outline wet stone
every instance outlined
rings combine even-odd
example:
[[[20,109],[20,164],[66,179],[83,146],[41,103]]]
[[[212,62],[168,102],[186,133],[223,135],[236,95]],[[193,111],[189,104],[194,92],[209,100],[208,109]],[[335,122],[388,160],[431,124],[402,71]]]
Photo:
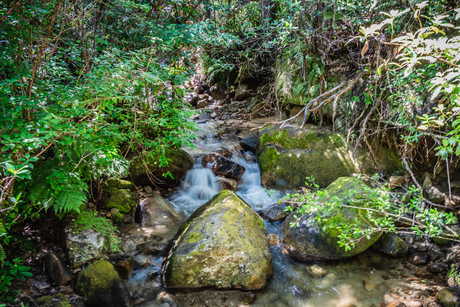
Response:
[[[369,281],[365,280],[363,280],[363,286],[366,291],[372,291],[375,287],[375,285]]]
[[[413,264],[418,265],[422,265],[426,264],[429,260],[429,255],[423,252],[418,252],[409,256],[409,261]]]
[[[438,263],[431,263],[427,265],[427,270],[432,273],[437,273],[446,272],[448,270],[448,266],[446,264]]]
[[[267,237],[267,241],[269,245],[276,245],[280,243],[279,237],[277,235],[273,234],[268,234]]]

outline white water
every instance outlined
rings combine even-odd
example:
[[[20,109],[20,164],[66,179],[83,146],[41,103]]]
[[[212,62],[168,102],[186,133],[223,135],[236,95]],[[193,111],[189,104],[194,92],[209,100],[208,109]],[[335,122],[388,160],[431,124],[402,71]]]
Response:
[[[193,167],[187,174],[179,190],[176,191],[172,196],[170,200],[175,206],[178,211],[184,212],[187,216],[192,213],[200,206],[209,200],[220,191],[220,186],[216,179],[216,177],[209,168],[204,168],[201,163],[202,159],[200,157]]]
[[[234,157],[236,162],[243,166],[246,170],[243,175],[238,186],[238,191],[235,193],[238,195],[248,204],[256,211],[261,210],[267,209],[273,206],[282,196],[280,192],[275,190],[266,190],[261,184],[260,170],[258,163],[252,163],[248,162],[243,158],[233,154]],[[254,159],[256,159],[254,154]]]
[[[190,216],[197,208],[205,203],[221,190],[222,186],[217,182],[216,177],[210,169],[202,166],[202,158],[199,158],[192,169],[187,174],[181,186],[169,199],[175,206],[177,210]],[[238,183],[238,191],[235,193],[240,196],[244,201],[256,211],[267,209],[275,204],[281,197],[281,192],[274,190],[267,190],[261,185],[260,172],[258,163],[252,163],[248,162],[243,158],[233,153],[231,160],[243,166],[246,170]]]

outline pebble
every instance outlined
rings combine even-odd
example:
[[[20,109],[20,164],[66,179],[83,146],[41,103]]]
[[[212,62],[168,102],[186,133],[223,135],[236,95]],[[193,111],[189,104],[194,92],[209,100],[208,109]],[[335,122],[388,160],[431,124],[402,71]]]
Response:
[[[36,281],[34,285],[38,290],[42,290],[46,289],[50,287],[50,284],[44,281]]]
[[[375,287],[375,285],[369,281],[365,280],[363,280],[363,286],[366,291],[372,291]]]
[[[316,277],[318,278],[323,277],[326,275],[327,275],[327,271],[323,268],[316,264],[309,267],[309,271]]]

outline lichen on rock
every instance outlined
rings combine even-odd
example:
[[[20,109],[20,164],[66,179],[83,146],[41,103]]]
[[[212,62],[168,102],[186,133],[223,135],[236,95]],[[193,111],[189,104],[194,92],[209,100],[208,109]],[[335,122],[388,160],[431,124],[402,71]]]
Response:
[[[263,288],[272,272],[271,261],[271,256],[266,239],[264,222],[244,201],[231,191],[223,190],[208,202],[196,210],[188,220],[182,225],[167,251],[162,266],[162,277],[164,286],[168,288],[197,288],[201,287],[232,288],[251,290]]]

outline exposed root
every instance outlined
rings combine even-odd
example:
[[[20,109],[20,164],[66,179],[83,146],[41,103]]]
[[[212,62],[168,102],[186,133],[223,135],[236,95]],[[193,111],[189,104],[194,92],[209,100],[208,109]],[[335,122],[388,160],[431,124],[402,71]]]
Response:
[[[342,95],[349,91],[361,78],[370,73],[362,71],[356,78],[352,80],[347,82],[345,81],[340,84],[334,88],[318,96],[312,100],[300,111],[295,115],[285,120],[281,121],[272,122],[268,122],[261,126],[250,130],[258,130],[263,128],[269,125],[281,125],[280,128],[284,127],[284,125],[293,120],[297,118],[303,114],[303,122],[301,128],[303,128],[305,124],[308,117],[309,113],[317,111],[321,109],[325,105],[331,101],[335,101],[339,99]],[[312,109],[309,108],[318,101],[322,102],[317,106]],[[333,95],[332,94],[341,88],[341,90]],[[327,99],[321,100],[326,97],[328,97]]]

